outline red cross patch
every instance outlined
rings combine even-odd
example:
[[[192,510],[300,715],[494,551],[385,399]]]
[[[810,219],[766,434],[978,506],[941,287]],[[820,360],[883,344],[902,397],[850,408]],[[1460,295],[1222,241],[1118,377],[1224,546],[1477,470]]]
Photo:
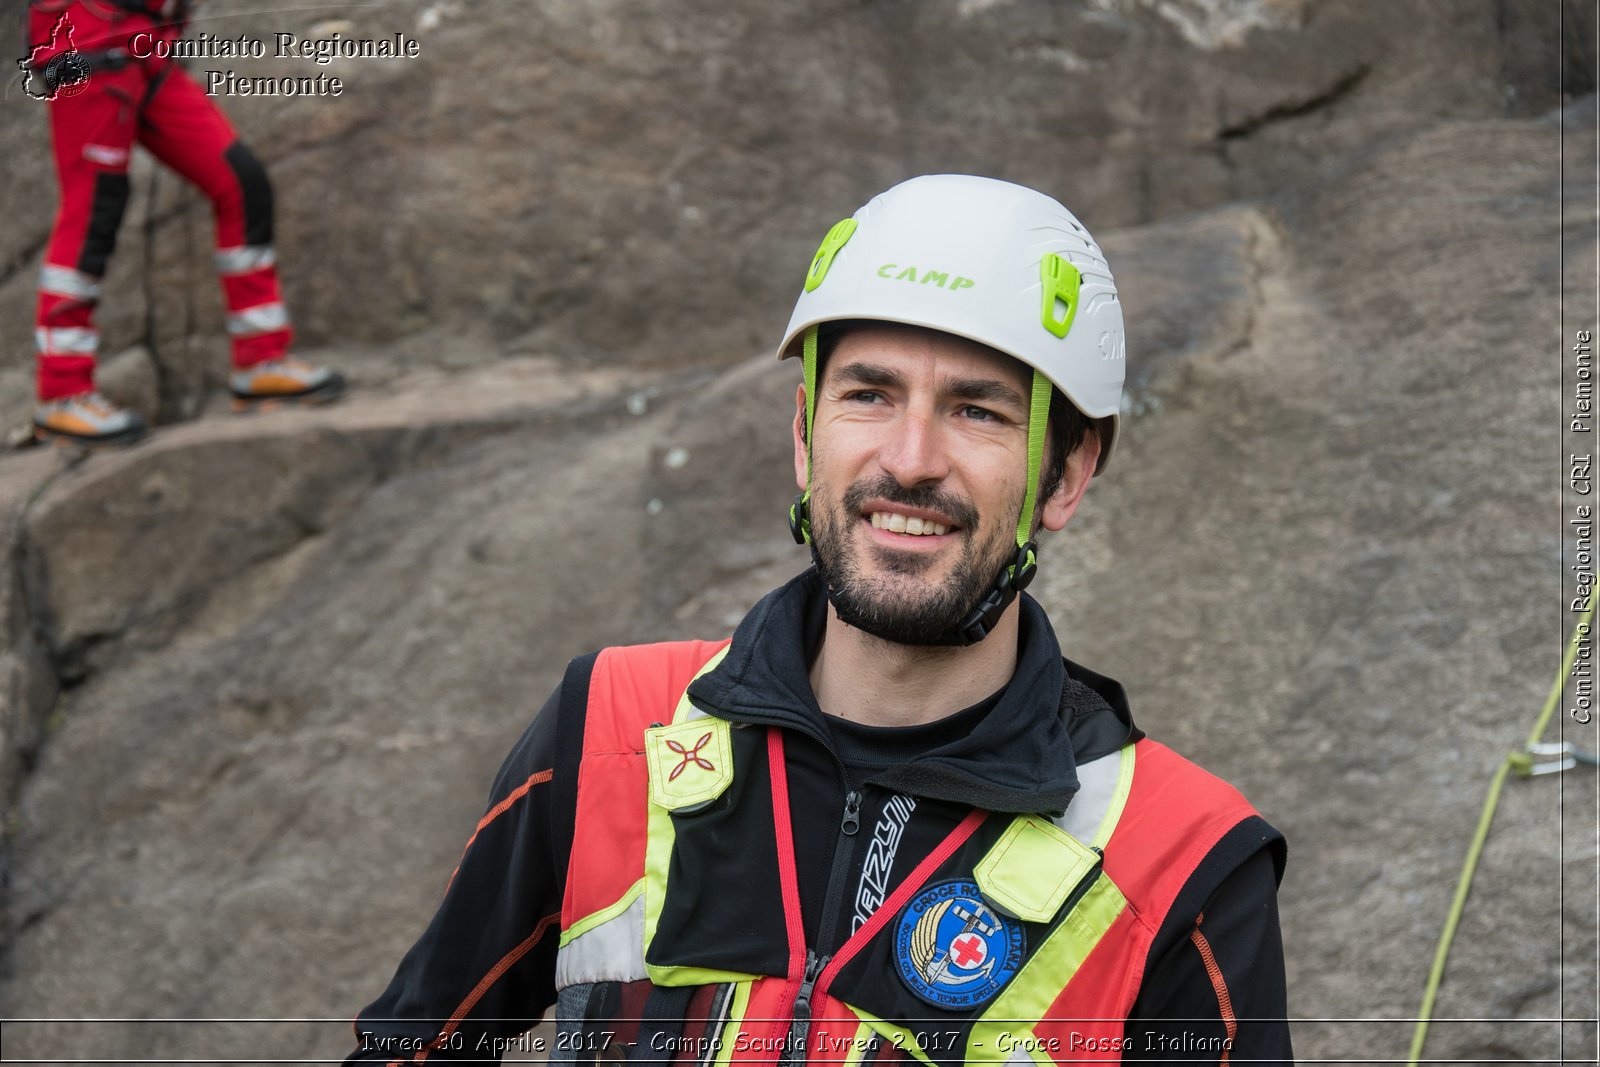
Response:
[[[951,945],[951,952],[955,963],[962,968],[971,968],[981,964],[987,954],[986,942],[981,937],[969,933],[954,939]]]

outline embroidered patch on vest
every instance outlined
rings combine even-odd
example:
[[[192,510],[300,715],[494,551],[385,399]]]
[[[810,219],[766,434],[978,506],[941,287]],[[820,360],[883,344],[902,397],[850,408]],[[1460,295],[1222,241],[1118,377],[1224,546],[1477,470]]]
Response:
[[[708,803],[721,795],[733,778],[729,722],[709,717],[703,717],[648,729],[645,733],[652,803],[671,811],[680,811]]]
[[[895,961],[901,978],[917,997],[940,1008],[965,1009],[981,1005],[997,993],[1020,969],[1025,953],[1024,931],[1018,921],[1005,919],[984,902],[975,882],[959,878],[930,886],[913,898],[900,917],[895,940]]]
[[[696,740],[693,748],[685,749],[681,743],[674,739],[669,738],[664,741],[666,747],[676,754],[682,757],[668,774],[668,782],[676,781],[679,776],[691,763],[700,768],[709,771],[716,771],[716,765],[699,754],[713,739],[712,731],[708,730]]]

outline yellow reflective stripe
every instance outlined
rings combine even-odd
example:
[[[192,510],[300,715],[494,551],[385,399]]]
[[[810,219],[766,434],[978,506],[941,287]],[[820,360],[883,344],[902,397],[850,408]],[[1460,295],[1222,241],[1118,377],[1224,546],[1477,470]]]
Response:
[[[852,1005],[845,1005],[868,1027],[903,1052],[907,1053],[917,1060],[932,1067],[936,1067],[922,1049],[914,1034],[894,1024],[878,1018]]]
[[[1126,804],[1131,788],[1135,765],[1135,746],[1130,744],[1123,747],[1121,751],[1117,785],[1105,815],[1090,844],[1094,848],[1104,849],[1116,827]]]
[[[645,904],[643,949],[646,953],[653,939],[663,905],[667,885],[668,871],[675,835],[670,813],[648,801],[647,842],[644,869],[644,890]]]
[[[858,1027],[852,1039],[849,1052],[843,1061],[842,1067],[856,1067],[863,1059],[873,1036],[873,1030],[863,1021]]]
[[[646,967],[650,980],[657,985],[675,987],[721,984],[754,980],[760,976],[742,972],[687,966],[666,966],[652,965],[647,962]]]
[[[573,940],[594,928],[619,916],[640,896],[644,888],[644,879],[642,878],[633,884],[617,902],[577,921],[572,927],[561,932],[557,947],[565,947]]]
[[[727,1022],[719,1036],[720,1042],[712,1067],[728,1067],[736,1044],[736,1038],[741,1031],[748,1006],[752,986],[752,982],[741,982],[736,984]]]
[[[697,709],[688,698],[687,685],[684,692],[680,697],[673,718],[673,723],[680,723],[691,718],[702,717],[706,714]],[[731,642],[717,651],[696,673],[690,684],[695,680],[714,669],[722,662],[731,646]]]
[[[1001,1049],[1000,1037],[1008,1036],[1007,1046],[1015,1046],[1020,1039],[1031,1036],[1035,1022],[1040,1021],[1128,903],[1118,887],[1102,872],[1090,889],[972,1027],[966,1051],[966,1062],[1003,1063],[1013,1055],[1011,1048]]]
[[[647,798],[647,843],[644,868],[644,931],[642,954],[647,955],[658,925],[668,887],[668,876],[675,838],[675,830],[670,812],[652,800]],[[659,985],[678,986],[752,980],[758,976],[742,972],[713,970],[696,967],[650,965],[647,960],[646,969],[652,981]],[[676,723],[701,714],[687,698],[687,687],[680,697],[674,719]],[[696,679],[714,668],[725,656],[729,646],[724,645],[695,673]],[[726,758],[727,777],[731,782],[732,772],[731,749]],[[730,725],[724,720],[717,720],[724,729]]]

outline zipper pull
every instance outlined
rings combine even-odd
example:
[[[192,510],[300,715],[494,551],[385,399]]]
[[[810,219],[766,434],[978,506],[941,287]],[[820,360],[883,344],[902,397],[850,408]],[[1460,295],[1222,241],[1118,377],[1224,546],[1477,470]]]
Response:
[[[847,794],[845,799],[846,803],[841,826],[841,832],[848,836],[856,834],[859,828],[859,813],[862,797],[858,791],[850,790]]]
[[[797,1023],[803,1020],[809,1021],[811,1012],[811,1000],[816,982],[821,970],[830,957],[818,957],[813,950],[808,950],[803,979],[794,1007],[794,1016]]]
[[[789,1063],[805,1063],[811,1016],[811,1001],[816,983],[821,971],[832,957],[818,957],[814,951],[808,949],[802,984],[793,1006],[791,1027],[783,1061]]]

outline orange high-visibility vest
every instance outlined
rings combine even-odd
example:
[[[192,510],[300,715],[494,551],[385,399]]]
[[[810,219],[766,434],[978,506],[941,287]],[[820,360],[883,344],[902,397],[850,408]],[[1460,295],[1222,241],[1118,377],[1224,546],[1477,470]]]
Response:
[[[1141,986],[1152,942],[1184,884],[1217,842],[1256,812],[1234,788],[1148,738],[1079,767],[1080,790],[1063,817],[996,816],[989,832],[995,842],[957,874],[982,892],[966,906],[1043,932],[1009,980],[987,1002],[951,1012],[950,1042],[928,1038],[926,1021],[879,1016],[862,995],[852,1004],[828,992],[845,948],[802,996],[804,947],[795,943],[798,905],[785,878],[785,897],[772,916],[775,942],[790,942],[787,973],[755,974],[717,967],[714,946],[685,966],[656,951],[675,934],[657,926],[672,887],[672,858],[696,811],[715,801],[744,770],[734,766],[733,725],[696,709],[684,695],[690,680],[719,663],[727,643],[682,642],[606,649],[594,663],[577,785],[576,824],[563,904],[556,988],[593,983],[653,983],[656,988],[731,984],[733,993],[704,1062],[736,1064],[798,1061],[797,1033],[811,1061],[854,1064],[876,1036],[930,1063],[1120,1061],[1125,1023]],[[927,886],[950,875],[949,860],[931,854],[918,868],[941,873],[898,888],[845,947],[879,946],[905,927],[908,902],[926,899]],[[780,736],[765,740],[775,813],[764,825],[784,838],[788,808]],[[809,999],[809,1023],[801,1032],[792,1024],[796,1001]],[[971,835],[987,814],[975,813],[951,836]],[[716,872],[718,883],[740,891],[739,871]],[[774,839],[767,838],[749,852],[770,857]],[[749,736],[783,732],[755,726]]]

